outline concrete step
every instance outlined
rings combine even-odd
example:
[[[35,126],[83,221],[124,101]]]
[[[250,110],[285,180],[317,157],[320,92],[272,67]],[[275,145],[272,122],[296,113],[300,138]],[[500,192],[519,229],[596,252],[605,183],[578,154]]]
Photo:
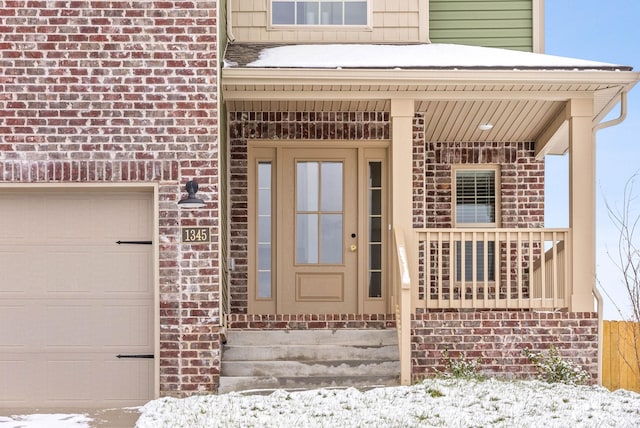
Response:
[[[219,393],[244,390],[305,389],[324,387],[366,387],[398,384],[400,369],[396,330],[366,330],[345,329],[341,330],[283,330],[251,331],[227,330],[227,341],[223,349]]]
[[[223,359],[221,367],[223,375],[228,376],[263,376],[284,377],[288,376],[299,377],[331,376],[329,377],[352,376],[386,376],[399,372],[400,368],[398,361],[345,360],[311,361],[300,362],[296,361],[227,361]]]
[[[271,330],[257,331],[227,330],[227,343],[235,345],[247,345],[252,346],[271,345],[275,344],[282,345],[327,344],[361,346],[370,346],[397,345],[397,334],[395,329],[377,330],[339,329],[341,330]]]
[[[224,349],[224,361],[279,361],[284,360],[305,361],[338,359],[353,360],[395,360],[399,358],[397,345],[369,346],[329,345],[288,345],[254,346],[227,344]]]

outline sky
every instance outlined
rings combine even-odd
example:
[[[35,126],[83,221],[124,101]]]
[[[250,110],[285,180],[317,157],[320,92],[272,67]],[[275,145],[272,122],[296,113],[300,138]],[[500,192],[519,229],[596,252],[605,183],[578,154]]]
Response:
[[[640,0],[545,0],[545,53],[631,66],[640,72]],[[629,308],[629,299],[621,284],[621,276],[610,256],[616,254],[618,233],[609,217],[605,202],[614,207],[622,207],[624,186],[634,173],[640,170],[640,83],[629,94],[628,116],[622,124],[599,131],[596,135],[597,153],[596,177],[597,195],[597,273],[600,284],[615,301],[615,306],[605,294],[604,319],[623,319],[616,309],[616,304],[627,316]],[[568,227],[568,157],[547,156],[546,162],[546,227]],[[616,107],[609,118],[617,117],[620,110]],[[640,216],[640,198],[634,205]]]

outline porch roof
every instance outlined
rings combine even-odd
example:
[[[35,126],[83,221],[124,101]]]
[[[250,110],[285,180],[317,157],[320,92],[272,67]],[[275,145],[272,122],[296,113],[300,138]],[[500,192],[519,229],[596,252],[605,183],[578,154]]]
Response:
[[[230,44],[225,55],[225,67],[296,68],[339,68],[394,69],[398,68],[411,69],[529,69],[608,70],[631,71],[633,67],[579,59],[504,49],[473,46],[434,43],[428,44],[395,45],[385,44],[300,44],[276,45]]]
[[[565,121],[556,119],[562,115],[566,101],[577,98],[592,98],[594,102],[594,127],[619,103],[623,93],[628,92],[640,78],[640,73],[632,71],[631,67],[592,61],[492,48],[440,44],[420,45],[290,45],[230,44],[226,53],[221,82],[224,100],[228,109],[234,111],[390,111],[390,99],[414,99],[416,112],[423,112],[428,123],[426,139],[434,142],[535,141],[544,140],[540,154],[563,154],[568,148]],[[481,131],[477,126],[484,123],[495,125],[490,131]]]

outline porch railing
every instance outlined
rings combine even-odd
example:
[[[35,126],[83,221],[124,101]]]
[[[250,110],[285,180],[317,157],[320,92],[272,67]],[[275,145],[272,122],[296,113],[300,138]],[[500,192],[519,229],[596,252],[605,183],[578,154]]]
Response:
[[[417,281],[418,307],[448,309],[488,309],[492,308],[513,309],[555,309],[568,307],[569,291],[569,229],[466,229],[425,229],[413,230],[417,234],[416,245],[418,276]]]

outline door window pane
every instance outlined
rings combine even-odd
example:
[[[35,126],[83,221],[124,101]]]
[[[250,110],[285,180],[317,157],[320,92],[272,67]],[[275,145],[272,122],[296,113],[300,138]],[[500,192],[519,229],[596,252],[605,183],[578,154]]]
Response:
[[[269,271],[271,268],[271,245],[267,243],[268,244],[258,244],[258,271]]]
[[[271,243],[271,216],[258,216],[258,242],[263,243]]]
[[[342,162],[323,162],[321,165],[321,211],[342,211],[343,199],[343,187]]]
[[[257,209],[258,213],[257,222],[257,275],[258,279],[257,288],[257,298],[272,298],[272,286],[271,282],[272,262],[273,258],[272,251],[272,188],[272,163],[264,160],[258,163],[257,183],[258,193]]]
[[[344,247],[343,208],[343,162],[298,161],[296,167],[296,236],[296,262],[300,264],[342,264]]]
[[[318,263],[318,214],[297,214],[296,219],[297,226],[296,231],[297,240],[296,245],[296,257],[297,263],[304,264],[314,264]]]
[[[272,297],[272,293],[271,288],[272,286],[271,271],[267,271],[258,273],[258,277],[257,298],[268,299]]]
[[[298,211],[318,211],[318,194],[319,182],[319,162],[297,162],[297,202],[296,206]]]
[[[343,254],[342,250],[343,246],[343,218],[342,214],[322,214],[321,217],[321,230],[320,228],[321,252],[320,263],[327,264],[341,264]]]
[[[382,297],[382,283],[381,272],[375,271],[377,272],[369,272],[369,285],[368,296],[371,298],[378,298]]]
[[[377,298],[382,297],[382,257],[383,252],[382,241],[382,163],[378,161],[373,162],[369,162],[368,197],[369,201],[368,208],[368,219],[369,243],[368,250],[369,264],[368,268],[369,272],[369,278],[368,297],[373,298]]]

